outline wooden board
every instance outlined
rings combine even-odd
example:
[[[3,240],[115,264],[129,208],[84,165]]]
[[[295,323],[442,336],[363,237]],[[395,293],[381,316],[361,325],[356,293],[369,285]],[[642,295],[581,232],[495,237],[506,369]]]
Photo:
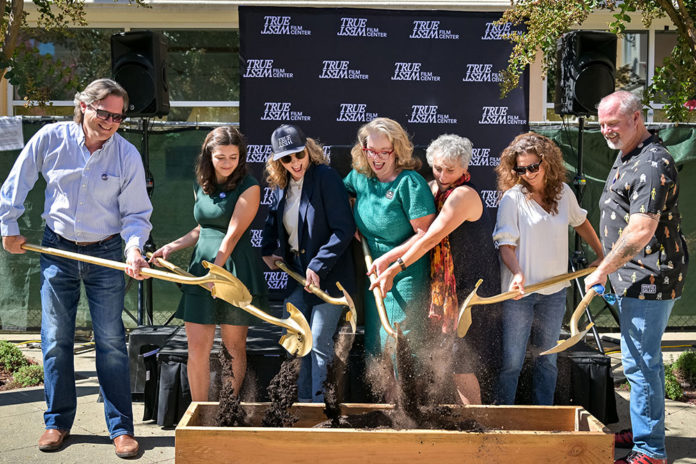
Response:
[[[238,427],[232,428],[210,426],[218,403],[192,403],[176,429],[176,461],[180,463],[266,463],[281,462],[285,464],[312,462],[348,463],[352,462],[371,463],[498,463],[611,463],[613,458],[613,437],[604,426],[582,408],[565,406],[553,407],[519,406],[475,406],[461,407],[463,416],[473,418],[486,427],[497,429],[482,433],[435,430],[415,430],[311,429],[306,427],[325,421],[322,404],[296,404],[292,411],[301,418],[296,427],[288,428]],[[388,405],[346,404],[343,410],[349,414],[392,408]],[[267,404],[243,404],[253,417],[261,418]]]

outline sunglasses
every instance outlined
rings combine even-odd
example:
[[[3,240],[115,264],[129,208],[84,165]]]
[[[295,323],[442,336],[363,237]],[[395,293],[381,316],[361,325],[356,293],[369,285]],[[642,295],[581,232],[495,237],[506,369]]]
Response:
[[[525,166],[517,166],[513,168],[513,171],[518,175],[524,175],[526,171],[527,172],[532,173],[536,173],[540,168],[541,163],[542,165],[543,159],[540,159],[539,162]]]
[[[113,113],[108,111],[95,108],[91,105],[87,105],[91,110],[95,111],[97,118],[104,120],[108,120],[110,119],[115,123],[120,123],[125,119],[125,115],[118,113]]]
[[[366,154],[368,156],[374,158],[384,159],[391,155],[394,151],[394,149],[392,149],[388,151],[381,151],[379,152],[369,148],[363,147],[362,149]]]
[[[288,155],[281,157],[280,160],[283,164],[289,164],[292,160],[293,155],[296,159],[301,160],[305,158],[306,154],[305,150],[301,151],[301,152]]]

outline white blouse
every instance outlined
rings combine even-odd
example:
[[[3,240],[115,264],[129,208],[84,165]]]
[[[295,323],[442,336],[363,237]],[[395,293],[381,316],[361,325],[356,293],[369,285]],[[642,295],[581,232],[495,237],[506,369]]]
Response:
[[[496,246],[510,245],[515,247],[515,253],[525,277],[525,286],[530,285],[567,272],[569,255],[568,244],[568,226],[578,227],[586,220],[587,211],[580,207],[574,194],[569,186],[564,183],[561,198],[558,203],[558,213],[553,215],[546,211],[535,201],[526,197],[522,190],[521,185],[517,185],[505,192],[498,207],[497,220],[493,235]],[[514,275],[501,260],[501,290],[507,291]],[[566,287],[570,286],[570,282],[563,282],[541,290],[537,293],[549,295],[557,292]]]
[[[304,177],[297,181],[291,178],[290,177],[286,192],[286,202],[283,217],[283,223],[289,237],[290,250],[299,251],[298,225],[299,215],[299,207]]]

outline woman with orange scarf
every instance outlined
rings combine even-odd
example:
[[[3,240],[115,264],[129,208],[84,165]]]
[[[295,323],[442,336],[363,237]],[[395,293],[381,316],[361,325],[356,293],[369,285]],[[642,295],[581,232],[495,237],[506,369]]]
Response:
[[[478,292],[482,297],[499,293],[500,281],[497,254],[491,236],[494,223],[487,213],[476,187],[472,184],[468,166],[472,153],[472,144],[468,139],[455,135],[442,135],[432,142],[426,152],[427,163],[433,168],[434,181],[430,183],[438,214],[431,226],[401,257],[402,264],[392,265],[379,275],[372,288],[379,286],[383,295],[391,288],[393,279],[399,271],[430,251],[431,267],[431,302],[428,314],[432,336],[438,337],[446,344],[452,344],[453,379],[460,400],[465,404],[479,404],[483,401],[489,403],[494,399],[497,370],[500,360],[496,341],[500,335],[500,310],[498,305],[487,306],[485,315],[476,315],[465,338],[456,338],[456,324],[459,308],[480,277],[484,281]]]

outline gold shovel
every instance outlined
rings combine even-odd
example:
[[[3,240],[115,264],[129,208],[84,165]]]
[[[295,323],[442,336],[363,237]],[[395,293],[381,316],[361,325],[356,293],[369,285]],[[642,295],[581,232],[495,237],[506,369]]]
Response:
[[[338,281],[335,283],[339,290],[343,292],[344,296],[343,298],[333,297],[313,284],[308,287],[312,293],[324,301],[333,305],[346,306],[350,309],[346,316],[346,321],[349,321],[354,335],[356,331],[357,321],[357,312],[353,300]],[[275,265],[285,272],[304,287],[306,284],[306,279],[299,274],[293,271],[281,260],[276,260]]]
[[[397,340],[397,332],[391,327],[381,293],[380,289],[378,286],[373,289],[373,293],[377,308],[380,321],[387,334]],[[368,270],[371,268],[373,262],[368,245],[364,237],[362,237],[361,242],[366,266]],[[369,275],[370,282],[374,283],[377,279],[374,273]]]
[[[243,305],[237,304],[236,295],[232,294],[228,295],[215,292],[215,283],[211,294],[224,300],[271,324],[285,328],[289,332],[282,336],[279,342],[289,353],[297,356],[302,357],[309,353],[312,347],[312,336],[310,327],[304,316],[295,306],[290,303],[287,304],[287,310],[290,315],[287,319],[280,319],[272,316],[250,304],[251,298],[247,288],[238,279],[223,268],[219,268],[226,273],[229,279],[237,282],[249,296],[249,303]],[[156,258],[158,264],[181,276],[188,277],[194,277],[194,276],[176,265],[161,258]],[[203,260],[203,265],[210,269],[209,265],[219,267]],[[202,282],[201,286],[207,289],[207,285]],[[150,258],[152,253],[146,254]]]
[[[457,336],[464,337],[472,324],[471,307],[475,305],[484,305],[497,303],[511,299],[520,295],[519,291],[510,291],[489,297],[479,297],[476,292],[483,280],[479,279],[474,288],[460,307],[457,325]],[[587,275],[594,271],[597,267],[588,267],[588,268],[569,273],[556,276],[535,284],[525,287],[525,294],[529,294],[550,286]]]
[[[204,276],[196,277],[181,269],[175,273],[146,268],[141,269],[141,274],[155,278],[183,284],[196,285],[202,285],[207,289],[207,283],[213,283],[212,295],[241,308],[257,317],[270,323],[286,328],[289,332],[278,341],[289,353],[301,356],[307,355],[312,347],[312,338],[309,326],[303,315],[294,307],[287,307],[291,317],[285,320],[277,319],[250,305],[252,297],[244,284],[226,270],[204,260],[203,265],[210,271]],[[23,243],[22,248],[26,250],[53,255],[119,270],[125,271],[128,266],[124,263],[58,249]]]
[[[590,288],[575,310],[572,315],[569,323],[571,331],[571,336],[565,340],[559,340],[556,346],[539,354],[542,355],[546,355],[561,352],[571,347],[580,341],[595,324],[591,321],[581,333],[578,329],[578,323],[589,303],[597,293],[594,289]]]

